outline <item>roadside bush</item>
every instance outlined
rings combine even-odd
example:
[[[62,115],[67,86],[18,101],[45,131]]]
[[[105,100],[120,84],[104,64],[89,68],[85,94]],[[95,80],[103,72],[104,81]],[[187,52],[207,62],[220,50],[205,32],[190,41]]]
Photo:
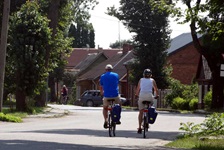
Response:
[[[180,97],[184,99],[183,109],[184,107],[187,111],[189,108],[189,103],[191,100],[192,99],[198,96],[198,86],[197,84],[187,85],[181,84],[180,81],[176,80],[177,79],[170,78],[170,82],[169,80],[170,86],[169,86],[171,89],[171,93],[165,96],[167,97],[165,97],[167,105],[173,107],[171,106],[172,104],[174,99],[178,97]],[[179,109],[181,109],[180,107]]]
[[[173,109],[179,109],[183,108],[183,106],[185,102],[185,100],[184,99],[180,97],[177,97],[173,99],[171,106]]]
[[[197,84],[194,84],[190,85],[184,85],[183,92],[182,93],[182,97],[190,102],[190,100],[198,96],[198,85]]]
[[[19,117],[14,116],[2,113],[0,113],[0,120],[3,121],[12,122],[16,122],[17,123],[22,122],[22,119]]]
[[[194,98],[190,100],[189,105],[190,110],[196,110],[198,107],[198,99],[196,98]]]
[[[211,108],[212,98],[212,91],[210,91],[206,93],[204,97],[204,100],[205,108],[207,108],[207,109]]]
[[[167,105],[173,107],[171,106],[172,104],[172,100],[173,102],[174,98],[178,97],[182,97],[182,93],[184,88],[183,84],[179,83],[181,82],[177,80],[172,78],[169,78],[169,84],[170,82],[169,88],[171,89],[171,93],[165,96],[166,101]]]
[[[182,126],[178,129],[184,131],[185,131],[184,136],[190,136],[194,135],[203,136],[207,136],[214,135],[212,136],[223,135],[224,133],[224,113],[214,113],[205,118],[204,122],[200,124],[195,124],[192,122],[183,123],[179,124]]]

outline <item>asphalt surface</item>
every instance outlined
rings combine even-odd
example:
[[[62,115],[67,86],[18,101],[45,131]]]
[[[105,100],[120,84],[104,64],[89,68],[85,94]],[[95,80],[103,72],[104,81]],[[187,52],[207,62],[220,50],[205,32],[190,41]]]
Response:
[[[0,122],[0,150],[71,150],[97,150],[102,150],[106,149],[111,150],[122,150],[126,149],[143,150],[181,150],[179,149],[165,147],[164,145],[174,140],[178,134],[182,134],[179,130],[180,122],[192,122],[199,123],[203,121],[204,117],[203,115],[181,114],[166,112],[160,112],[156,121],[157,122],[150,127],[146,140],[141,135],[136,133],[137,125],[137,111],[123,110],[122,112],[121,125],[117,126],[116,137],[108,137],[108,130],[103,128],[102,107],[85,107],[66,105],[53,105],[49,104],[44,114],[32,115],[24,119],[23,123],[16,124],[14,123]]]

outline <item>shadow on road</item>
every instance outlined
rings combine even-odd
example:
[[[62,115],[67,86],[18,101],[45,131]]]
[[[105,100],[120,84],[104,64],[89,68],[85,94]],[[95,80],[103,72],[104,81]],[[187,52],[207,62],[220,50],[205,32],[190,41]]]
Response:
[[[206,117],[207,115],[207,114],[193,113],[182,113],[174,112],[162,111],[158,111],[158,113],[167,116],[165,115],[170,116],[174,116],[189,117]]]
[[[0,149],[3,150],[106,150],[104,149],[111,150],[122,150],[126,149],[139,150],[145,150],[143,149],[152,150],[177,150],[171,148],[156,146],[158,147],[147,147],[141,146],[131,147],[121,146],[123,147],[114,148],[112,147],[116,147],[114,145],[108,146],[95,146],[89,145],[73,144],[69,144],[50,142],[41,142],[37,141],[19,140],[0,140]]]
[[[82,135],[104,137],[108,137],[108,130],[100,130],[82,129],[61,129],[59,130],[42,130],[26,131],[32,133],[38,133],[53,134],[57,134],[74,135]],[[180,132],[168,132],[154,131],[150,131],[150,129],[148,133],[147,131],[147,138],[150,139],[154,139],[167,140],[169,141],[174,140],[179,133]],[[116,130],[116,137],[133,138],[143,138],[142,134],[137,134],[137,131],[125,130],[118,130],[120,129]]]

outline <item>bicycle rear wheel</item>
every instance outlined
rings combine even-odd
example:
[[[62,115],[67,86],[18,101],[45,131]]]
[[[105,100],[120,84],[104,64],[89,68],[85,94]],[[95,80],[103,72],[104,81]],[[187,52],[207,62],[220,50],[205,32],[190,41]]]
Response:
[[[111,125],[112,121],[111,114],[109,114],[108,117],[108,123],[109,135],[111,138],[112,134],[112,123]]]
[[[147,119],[145,115],[144,114],[143,123],[143,138],[146,138],[146,133],[148,128],[147,127]]]
[[[112,126],[113,136],[116,136],[115,132],[116,130],[116,123],[115,122],[111,122]]]

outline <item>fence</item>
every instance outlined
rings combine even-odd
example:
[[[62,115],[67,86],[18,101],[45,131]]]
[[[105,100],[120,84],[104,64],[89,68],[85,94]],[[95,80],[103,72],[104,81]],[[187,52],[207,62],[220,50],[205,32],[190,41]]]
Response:
[[[159,93],[159,99],[158,97],[156,104],[157,102],[157,106],[155,107],[160,108],[167,108],[168,107],[166,102],[165,97],[167,94],[171,93],[171,90],[170,89],[166,89],[162,90],[160,88]]]

